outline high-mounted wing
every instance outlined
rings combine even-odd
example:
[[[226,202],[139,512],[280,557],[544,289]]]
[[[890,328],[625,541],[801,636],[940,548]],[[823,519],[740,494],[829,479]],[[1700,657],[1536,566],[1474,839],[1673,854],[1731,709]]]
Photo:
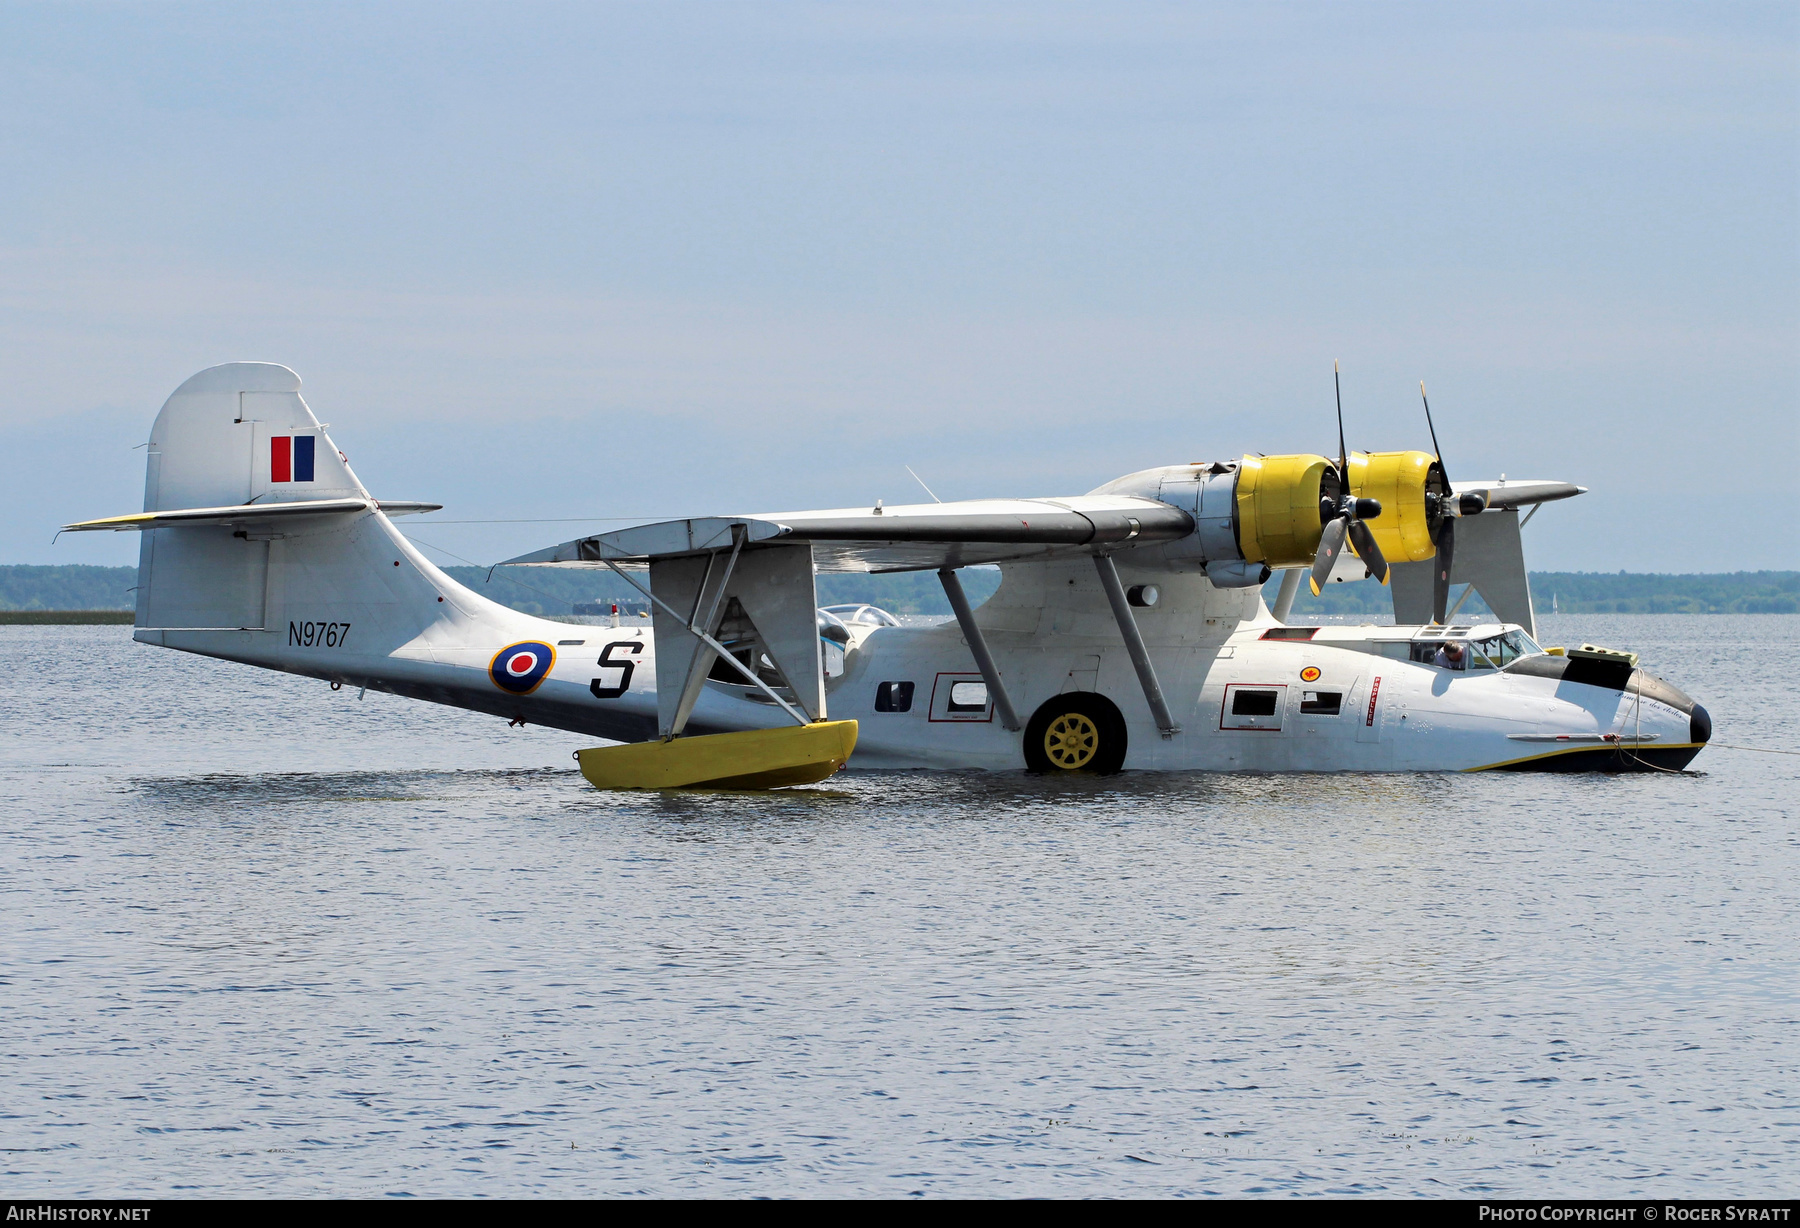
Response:
[[[698,518],[656,523],[578,539],[508,560],[503,565],[597,566],[732,548],[731,526],[744,525],[745,544],[770,543],[809,544],[820,572],[885,572],[933,569],[1092,552],[1093,547],[1121,548],[1177,540],[1194,531],[1191,515],[1159,500],[1121,496],[1082,496],[1062,499],[996,500],[759,514],[740,518]]]
[[[1195,531],[1194,517],[1155,498],[1103,495],[1063,499],[993,500],[688,519],[643,525],[575,540],[506,561],[510,565],[620,568],[622,564],[648,563],[657,659],[659,733],[666,739],[681,734],[714,662],[720,658],[803,722],[825,717],[825,697],[815,623],[813,571],[882,572],[937,569],[1003,724],[1011,730],[1021,726],[953,571],[965,565],[1092,553],[1141,673],[1160,726],[1173,730],[1107,550],[1180,539]],[[757,661],[767,661],[785,696],[758,677]],[[722,643],[728,625],[737,638]]]
[[[1509,480],[1503,478],[1497,481],[1456,482],[1451,485],[1456,495],[1479,494],[1485,496],[1487,509],[1512,509],[1570,498],[1586,492],[1587,488],[1565,482],[1538,480]]]

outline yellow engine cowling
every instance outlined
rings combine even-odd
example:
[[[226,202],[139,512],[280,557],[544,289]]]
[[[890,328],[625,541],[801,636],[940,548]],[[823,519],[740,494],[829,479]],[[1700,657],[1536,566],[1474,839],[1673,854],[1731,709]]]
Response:
[[[1337,478],[1334,465],[1321,456],[1307,455],[1245,456],[1241,462],[1236,490],[1237,543],[1245,561],[1280,568],[1312,563],[1321,535],[1320,501],[1322,493],[1336,498]]]
[[[1355,497],[1378,499],[1383,510],[1379,516],[1366,522],[1388,563],[1419,562],[1434,558],[1436,548],[1431,538],[1425,495],[1436,480],[1432,470],[1434,457],[1421,451],[1352,453],[1348,460],[1351,491]]]

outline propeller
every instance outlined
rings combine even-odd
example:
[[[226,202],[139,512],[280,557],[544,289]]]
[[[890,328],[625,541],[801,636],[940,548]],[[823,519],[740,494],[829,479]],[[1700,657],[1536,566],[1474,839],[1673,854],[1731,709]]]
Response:
[[[1463,515],[1476,515],[1487,509],[1486,495],[1473,491],[1455,497],[1437,440],[1424,382],[1420,381],[1421,395],[1433,444],[1435,476],[1442,487],[1441,493],[1428,490],[1427,499],[1431,538],[1436,548],[1433,579],[1433,600],[1434,622],[1440,624],[1446,622],[1451,571],[1453,563],[1456,519]]]
[[[1382,510],[1379,501],[1367,498],[1359,499],[1351,494],[1341,400],[1341,386],[1338,364],[1334,361],[1334,381],[1340,442],[1336,496],[1322,496],[1320,510],[1323,523],[1320,544],[1308,579],[1313,595],[1319,595],[1336,562],[1347,537],[1370,572],[1377,580],[1386,583],[1388,565],[1365,521],[1379,516]]]

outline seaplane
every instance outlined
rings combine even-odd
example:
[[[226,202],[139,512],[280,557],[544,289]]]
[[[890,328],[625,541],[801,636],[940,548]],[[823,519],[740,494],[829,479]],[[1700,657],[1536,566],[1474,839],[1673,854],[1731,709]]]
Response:
[[[301,395],[301,379],[285,365],[240,361],[199,371],[167,398],[150,431],[143,511],[63,526],[67,530],[141,533],[133,638],[139,642],[542,725],[607,743],[572,752],[597,788],[770,788],[817,782],[846,767],[1037,772],[1206,771],[1230,772],[1683,771],[1712,735],[1708,711],[1622,650],[1540,646],[1521,542],[1521,513],[1584,491],[1561,480],[1451,482],[1425,402],[1433,450],[1349,451],[1339,396],[1337,455],[1243,455],[1144,469],[1079,495],[696,516],[585,536],[504,561],[503,567],[598,569],[620,576],[650,609],[648,625],[593,626],[538,618],[486,599],[432,565],[394,523],[441,506],[372,496]],[[929,625],[908,625],[873,605],[818,607],[819,573],[935,571],[955,617]],[[1326,625],[1289,621],[1298,588],[1370,576],[1391,587],[1395,625]],[[997,565],[1002,583],[979,607],[968,600],[959,571]],[[1492,616],[1459,620],[1454,586],[1480,595]],[[1262,586],[1284,573],[1272,608]]]

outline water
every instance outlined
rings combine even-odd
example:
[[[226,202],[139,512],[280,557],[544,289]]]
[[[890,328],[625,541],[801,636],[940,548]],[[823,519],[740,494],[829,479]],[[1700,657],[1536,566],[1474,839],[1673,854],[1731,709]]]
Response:
[[[1376,777],[1133,776],[1072,782],[974,774],[853,774],[781,795],[598,795],[573,772],[570,736],[136,646],[125,628],[0,627],[0,907],[0,1178],[8,1195],[1162,1195],[1726,1196],[1790,1194],[1800,1173],[1798,757],[1709,749],[1689,775]],[[1544,638],[1627,646],[1712,709],[1720,742],[1795,749],[1800,617],[1562,616]]]

